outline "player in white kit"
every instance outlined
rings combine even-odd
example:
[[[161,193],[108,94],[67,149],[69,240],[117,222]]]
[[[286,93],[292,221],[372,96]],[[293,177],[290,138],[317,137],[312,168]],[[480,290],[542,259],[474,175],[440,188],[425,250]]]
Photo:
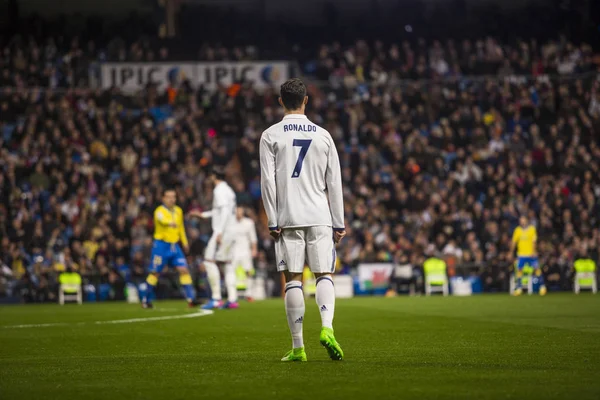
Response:
[[[308,99],[305,86],[300,79],[292,79],[282,84],[279,101],[285,112],[283,120],[263,132],[260,143],[261,187],[263,201],[271,234],[275,239],[276,262],[279,271],[284,271],[286,279],[285,294],[285,308],[294,348],[283,357],[281,361],[306,361],[302,329],[305,307],[302,285],[302,273],[306,262],[317,278],[316,301],[320,312],[322,323],[320,342],[327,350],[332,360],[343,360],[343,352],[335,338],[332,324],[334,315],[335,295],[332,277],[336,258],[334,241],[338,242],[345,236],[342,185],[339,157],[333,140],[328,131],[311,122],[304,113]]]
[[[235,238],[235,241],[232,258],[233,258],[232,264],[235,269],[241,266],[244,270],[247,276],[246,293],[246,299],[252,302],[253,282],[252,276],[254,271],[253,260],[257,255],[257,239],[255,223],[251,218],[245,217],[243,207],[237,207],[236,213],[236,217],[231,230]]]
[[[204,264],[212,294],[211,300],[201,307],[204,309],[223,308],[238,308],[235,271],[231,263],[232,259],[232,251],[235,239],[230,230],[235,219],[236,201],[235,193],[225,180],[224,168],[216,166],[209,177],[214,186],[213,193],[212,210],[203,212],[192,211],[189,215],[201,218],[212,218],[212,235],[204,252]],[[225,265],[225,282],[228,295],[228,302],[223,305],[221,291],[221,277],[219,267]]]

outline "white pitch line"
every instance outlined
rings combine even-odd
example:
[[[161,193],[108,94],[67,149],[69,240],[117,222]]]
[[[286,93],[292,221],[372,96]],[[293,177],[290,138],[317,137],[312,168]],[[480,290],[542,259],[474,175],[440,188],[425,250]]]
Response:
[[[46,327],[65,326],[71,325],[73,324],[63,323],[46,323],[44,324],[33,324],[17,325],[3,326],[2,328],[6,329],[13,328],[42,328]]]
[[[215,312],[211,310],[200,310],[197,312],[188,314],[169,316],[138,318],[115,320],[68,323],[57,323],[35,324],[13,325],[1,327],[7,329],[36,328],[40,328],[62,326],[67,326],[91,324],[101,325],[102,324],[122,324],[144,322],[159,321],[181,319],[195,318],[210,315]]]
[[[158,321],[178,319],[194,318],[209,315],[215,313],[211,310],[200,310],[195,313],[189,314],[170,316],[155,317],[141,318],[137,318],[120,320],[98,321],[94,322],[94,324],[118,324],[131,323],[153,321]]]

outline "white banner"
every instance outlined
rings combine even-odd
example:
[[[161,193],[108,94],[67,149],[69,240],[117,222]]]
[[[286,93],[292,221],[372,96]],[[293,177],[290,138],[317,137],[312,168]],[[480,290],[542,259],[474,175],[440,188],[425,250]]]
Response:
[[[395,265],[391,263],[362,263],[358,265],[358,275],[360,286],[362,290],[383,289],[388,287],[391,275]]]
[[[106,89],[116,86],[124,92],[134,92],[143,88],[149,83],[157,84],[160,91],[170,86],[177,86],[188,78],[193,88],[197,88],[203,85],[208,89],[214,89],[221,85],[226,87],[237,81],[251,82],[255,87],[260,89],[273,86],[277,88],[289,77],[289,67],[287,62],[280,61],[272,62],[210,62],[152,63],[106,63],[101,65],[101,88]]]

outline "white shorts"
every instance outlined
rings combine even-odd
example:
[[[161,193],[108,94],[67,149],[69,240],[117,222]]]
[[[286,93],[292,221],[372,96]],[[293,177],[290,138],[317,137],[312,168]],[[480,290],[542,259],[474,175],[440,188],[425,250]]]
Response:
[[[217,235],[213,233],[205,249],[204,256],[204,260],[211,261],[226,262],[231,261],[232,254],[231,250],[232,250],[234,244],[234,240],[231,236],[227,234],[223,234],[222,237],[221,244],[217,245],[216,237]]]
[[[311,227],[291,228],[283,229],[280,238],[275,244],[275,248],[277,267],[278,271],[288,271],[292,273],[302,273],[306,263],[313,273],[333,273],[335,268],[335,262],[336,258],[332,227],[328,226],[313,226]]]
[[[250,272],[254,270],[253,261],[251,255],[241,257],[237,257],[237,255],[234,255],[234,258],[232,262],[233,266],[236,268],[240,266],[247,272]]]

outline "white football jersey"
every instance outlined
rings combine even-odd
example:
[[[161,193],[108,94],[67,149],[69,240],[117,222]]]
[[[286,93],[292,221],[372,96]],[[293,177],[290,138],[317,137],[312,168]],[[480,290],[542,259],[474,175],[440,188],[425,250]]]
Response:
[[[329,132],[313,123],[305,115],[291,114],[285,116],[282,121],[272,126],[263,132],[260,143],[261,187],[262,197],[270,228],[284,228],[317,226],[322,225],[331,226],[335,229],[344,229],[343,200],[341,173],[338,153],[333,140]]]
[[[203,217],[212,217],[212,226],[213,234],[223,234],[226,230],[228,231],[235,219],[236,201],[236,197],[235,193],[225,181],[222,181],[216,185],[213,192],[212,210],[208,211],[202,213]]]
[[[235,241],[233,253],[234,257],[242,258],[251,256],[251,251],[252,245],[257,243],[257,238],[255,224],[253,220],[244,216],[243,218],[239,220],[235,218],[230,232],[235,239]]]

